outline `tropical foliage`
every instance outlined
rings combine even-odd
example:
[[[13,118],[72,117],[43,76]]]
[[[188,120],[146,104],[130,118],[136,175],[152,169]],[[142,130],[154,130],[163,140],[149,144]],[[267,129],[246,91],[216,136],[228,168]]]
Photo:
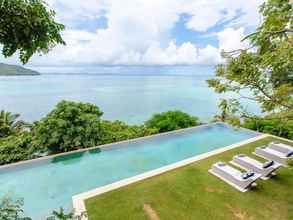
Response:
[[[5,136],[0,139],[0,165],[6,164],[39,157],[45,154],[52,154],[60,152],[65,152],[77,149],[96,146],[101,144],[105,144],[146,136],[162,132],[198,125],[199,123],[198,119],[180,111],[166,112],[155,115],[143,125],[129,125],[121,121],[116,121],[100,120],[103,113],[97,106],[91,104],[67,101],[61,101],[47,116],[28,127],[19,126],[27,123],[16,121],[18,116],[11,113],[4,112],[5,123],[0,124],[3,127],[9,127],[9,129],[1,129],[10,132],[5,132]],[[8,125],[10,126],[3,126],[3,124]]]
[[[5,196],[1,199],[0,200],[0,219],[3,220],[31,220],[31,218],[27,217],[23,217],[23,208],[22,210],[23,204],[23,200],[12,200],[9,196]]]
[[[273,118],[269,116],[270,117],[258,117],[246,119],[242,125],[243,127],[265,133],[269,133],[278,136],[293,140],[293,121],[291,120],[282,120],[282,118],[274,117]]]
[[[235,124],[240,124],[242,119],[253,119],[257,116],[249,112],[239,103],[241,99],[253,100],[259,104],[264,114],[266,114],[266,120],[272,119],[281,120],[293,120],[293,62],[292,64],[293,56],[293,7],[289,0],[268,0],[261,6],[260,10],[263,20],[261,24],[256,31],[243,39],[250,44],[249,48],[226,52],[221,53],[226,60],[226,64],[218,65],[215,78],[208,81],[209,86],[214,88],[217,93],[235,93],[238,98],[232,98],[228,100],[222,100],[222,105],[226,111],[222,114],[222,118]],[[250,90],[250,95],[247,94],[247,90]]]
[[[102,135],[101,121],[100,118],[103,114],[97,106],[91,104],[66,101],[61,101],[47,116],[38,122],[34,124],[35,145],[42,147],[52,152],[63,152],[72,150],[78,148],[92,147],[97,145],[101,143]]]
[[[19,54],[20,60],[24,63],[28,62],[32,55],[37,52],[47,53],[49,50],[57,44],[66,44],[62,39],[60,32],[64,29],[64,26],[54,21],[55,12],[49,9],[46,3],[42,0],[0,0],[0,42],[3,46],[2,53],[5,57],[10,57],[19,50]]]
[[[0,165],[16,162],[23,160],[31,159],[33,156],[34,150],[32,142],[32,134],[29,132],[24,132],[17,135],[12,135],[8,137],[1,139],[0,140]]]
[[[147,128],[146,126],[142,125],[127,125],[126,123],[119,121],[113,121],[115,122],[103,120],[102,123],[103,134],[102,143],[105,144],[130,139],[151,135],[157,133],[157,129]]]
[[[0,112],[0,138],[6,137],[10,135],[15,134],[23,130],[28,124],[21,120],[18,120],[18,119],[20,115],[18,114],[12,114],[11,112],[7,112],[3,110],[1,111]]]
[[[21,199],[13,200],[9,195],[5,195],[4,197],[0,199],[0,219],[3,220],[32,220],[32,218],[28,217],[23,217],[23,207],[24,203],[23,199]],[[81,220],[85,215],[86,217],[86,213],[82,213],[81,215],[75,215],[73,211],[66,213],[62,207],[58,210],[53,210],[52,215],[45,219],[50,220]]]
[[[72,211],[68,213],[66,213],[62,207],[60,209],[56,211],[56,210],[53,211],[51,216],[46,219],[49,220],[80,220],[87,215],[85,214],[87,213],[84,213],[80,215],[76,215],[75,216],[74,211]]]
[[[179,111],[169,111],[167,112],[160,113],[158,114],[154,114],[150,120],[146,121],[146,123],[145,124],[147,128],[157,129],[159,133],[160,132],[165,132],[189,127],[198,125],[200,120],[196,117],[191,116],[186,113]]]

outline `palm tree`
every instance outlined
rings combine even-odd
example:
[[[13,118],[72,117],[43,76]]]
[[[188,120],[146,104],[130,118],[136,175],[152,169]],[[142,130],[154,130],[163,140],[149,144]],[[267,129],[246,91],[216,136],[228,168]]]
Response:
[[[65,213],[64,209],[61,207],[58,211],[54,211],[52,212],[52,216],[48,217],[47,220],[81,220],[84,218],[82,217],[87,217],[86,213],[82,213],[81,215],[76,215],[75,216],[74,211],[68,212],[70,213]]]
[[[228,119],[230,110],[229,107],[227,100],[224,99],[223,98],[218,106],[220,110],[220,114],[215,115],[214,117],[214,121],[217,121],[224,122]]]
[[[18,120],[18,118],[21,116],[18,114],[13,114],[13,113],[2,110],[1,112],[0,110],[0,138],[8,136],[14,133],[17,133],[21,131],[27,127],[29,125],[26,123],[22,120]]]

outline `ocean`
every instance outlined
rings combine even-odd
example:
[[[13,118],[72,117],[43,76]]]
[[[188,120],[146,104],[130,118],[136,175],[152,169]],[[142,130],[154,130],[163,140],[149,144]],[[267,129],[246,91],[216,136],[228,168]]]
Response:
[[[60,100],[67,100],[87,102],[97,105],[104,113],[103,118],[111,120],[120,120],[132,124],[141,124],[155,113],[171,110],[181,110],[195,116],[199,117],[201,121],[206,122],[212,119],[217,112],[217,106],[221,96],[217,94],[207,85],[206,80],[214,77],[215,67],[211,66],[121,66],[117,67],[100,67],[60,69],[60,68],[41,69],[42,75],[38,76],[18,76],[0,77],[0,109],[21,114],[21,118],[30,122],[38,120],[46,115]],[[257,105],[251,103],[245,103],[251,111],[258,111]]]

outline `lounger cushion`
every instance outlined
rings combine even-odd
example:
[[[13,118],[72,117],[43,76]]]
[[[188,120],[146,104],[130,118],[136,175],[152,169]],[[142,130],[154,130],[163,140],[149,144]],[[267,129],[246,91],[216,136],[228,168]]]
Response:
[[[219,162],[217,163],[218,165],[219,166],[221,167],[226,166],[226,164],[222,162]]]
[[[242,176],[243,179],[247,179],[255,175],[254,174],[253,172],[245,172],[247,173],[243,173]]]
[[[290,157],[293,156],[293,151],[291,151],[287,153],[286,156],[286,157]]]
[[[268,161],[263,164],[263,168],[267,168],[273,165],[274,163],[274,161]]]

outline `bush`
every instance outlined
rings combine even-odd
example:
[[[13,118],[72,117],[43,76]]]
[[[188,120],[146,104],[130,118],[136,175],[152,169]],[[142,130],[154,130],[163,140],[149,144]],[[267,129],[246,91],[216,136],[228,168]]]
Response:
[[[119,121],[113,121],[115,122],[109,121],[102,121],[103,136],[102,141],[103,144],[111,143],[124,140],[136,138],[151,135],[157,133],[157,129],[148,128],[144,125],[140,126],[134,125],[128,125],[123,122]]]
[[[258,117],[258,118],[251,119],[245,120],[245,121],[242,126],[249,129],[255,130],[260,132],[267,133],[278,136],[293,140],[293,121],[291,120],[282,121],[278,119],[270,119]]]
[[[19,161],[26,160],[32,158],[33,149],[32,144],[32,136],[30,132],[24,132],[16,136],[10,136],[6,138],[1,139],[0,142],[0,165],[17,162]]]
[[[77,148],[83,148],[96,146],[96,145],[101,143],[102,135],[101,123],[100,118],[103,114],[97,106],[91,104],[74,102],[66,101],[61,101],[47,116],[40,121],[35,124],[34,129],[35,138],[36,138],[35,145],[43,147],[53,153],[58,152],[64,152],[73,150]]]
[[[151,119],[145,122],[146,127],[148,128],[157,129],[159,133],[160,132],[164,132],[185,128],[195,126],[199,124],[200,124],[199,119],[196,117],[191,116],[186,113],[179,111],[167,111],[169,112],[165,112],[158,114],[153,115]]]

